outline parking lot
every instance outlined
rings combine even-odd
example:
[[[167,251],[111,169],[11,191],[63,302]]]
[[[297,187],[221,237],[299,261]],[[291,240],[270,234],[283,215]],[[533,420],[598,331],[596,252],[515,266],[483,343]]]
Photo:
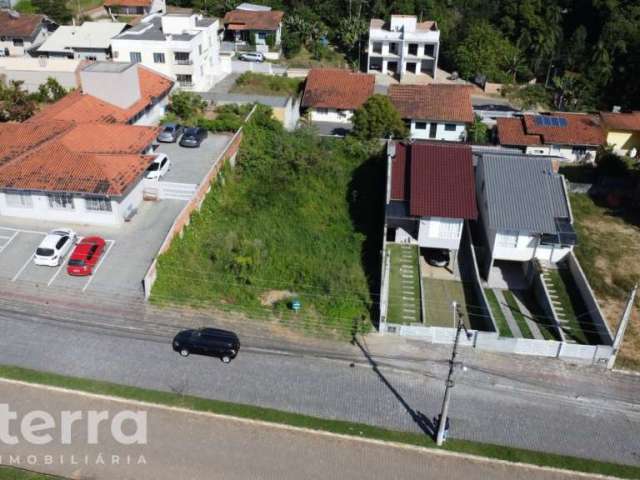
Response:
[[[93,292],[105,295],[133,295],[142,297],[142,280],[176,218],[185,206],[187,199],[174,199],[167,198],[157,201],[144,201],[133,218],[120,226],[98,226],[34,220],[0,216],[0,279],[3,289],[20,288],[45,288],[58,289],[74,295]],[[48,232],[58,228],[72,228],[80,238],[97,235],[105,239],[108,245],[92,275],[85,277],[73,277],[66,271],[68,255],[59,267],[36,266],[33,261],[35,250]],[[210,135],[200,148],[190,149],[180,147],[176,144],[160,144],[157,151],[167,153],[173,164],[172,170],[160,181],[187,183],[195,186],[199,185],[228,142],[229,135]]]

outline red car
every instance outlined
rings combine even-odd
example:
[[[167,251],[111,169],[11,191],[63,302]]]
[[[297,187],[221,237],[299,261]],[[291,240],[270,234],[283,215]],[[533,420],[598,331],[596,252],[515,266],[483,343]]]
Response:
[[[104,251],[106,242],[103,238],[96,236],[84,238],[78,243],[71,255],[68,264],[67,271],[69,275],[78,276],[84,276],[91,275],[100,258]]]

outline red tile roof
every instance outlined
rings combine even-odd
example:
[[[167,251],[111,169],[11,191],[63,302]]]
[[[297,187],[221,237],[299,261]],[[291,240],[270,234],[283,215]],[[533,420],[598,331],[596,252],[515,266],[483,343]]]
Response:
[[[555,112],[550,115],[566,119],[566,127],[538,125],[535,120],[536,115],[525,115],[521,118],[509,119],[513,121],[498,121],[497,126],[500,144],[519,146],[535,144],[580,145],[596,146],[605,143],[605,134],[598,117],[593,115]],[[533,140],[533,136],[537,137],[539,141]]]
[[[58,120],[111,123],[118,122],[126,123],[147,107],[151,103],[152,99],[164,96],[171,90],[173,83],[170,79],[138,64],[138,69],[141,95],[140,99],[128,108],[124,109],[99,99],[91,95],[83,94],[80,90],[76,90],[67,95],[57,102],[46,107],[28,121]]]
[[[148,7],[152,5],[153,0],[104,0],[104,7],[119,7],[123,6],[132,7]]]
[[[391,85],[389,89],[389,97],[400,114],[402,118],[469,123],[474,122],[474,115],[470,96],[472,88],[462,85],[449,85],[433,84],[431,85]]]
[[[75,124],[71,122],[30,122],[19,124],[8,124],[0,130],[0,188],[54,192],[83,193],[116,196],[125,194],[132,182],[142,174],[153,160],[153,156],[141,154],[155,139],[159,131],[159,127],[142,127],[119,124]]]
[[[449,218],[473,219],[477,218],[475,187],[471,147],[463,145],[435,144],[429,143],[398,143],[396,147],[396,155],[393,161],[391,185],[391,200],[409,201],[409,215],[421,217],[431,216]]]
[[[0,36],[15,37],[31,37],[36,31],[39,26],[44,22],[46,16],[37,14],[20,14],[19,18],[14,18],[9,14],[7,10],[0,10]]]
[[[627,113],[600,112],[600,117],[604,126],[608,129],[613,130],[617,130],[633,132],[640,132],[640,111],[633,111],[635,112]]]
[[[536,145],[543,143],[539,135],[529,135],[525,132],[522,119],[520,118],[497,118],[497,131],[499,143],[502,145],[515,145],[519,146]]]
[[[233,10],[226,13],[223,20],[224,25],[232,30],[259,30],[274,31],[278,29],[283,18],[284,12],[275,10],[269,11],[255,11]]]
[[[368,74],[356,73],[342,69],[312,69],[307,76],[302,103],[302,107],[323,108],[332,108],[350,110],[354,110],[362,106],[374,92],[375,76]]]

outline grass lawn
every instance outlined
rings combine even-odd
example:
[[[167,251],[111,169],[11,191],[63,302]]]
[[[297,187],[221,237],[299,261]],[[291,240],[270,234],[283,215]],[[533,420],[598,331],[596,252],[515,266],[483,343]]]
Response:
[[[430,448],[437,448],[433,440],[424,434],[395,431],[369,425],[314,417],[272,409],[206,399],[190,396],[131,387],[104,382],[35,371],[11,366],[0,366],[0,377],[61,387],[69,389],[164,405],[175,406],[189,409],[264,421],[358,437],[363,437]],[[511,461],[626,478],[640,478],[640,467],[614,464],[587,459],[457,439],[449,439],[442,448],[446,450]],[[25,480],[42,480],[52,477],[34,476],[0,477],[0,480],[8,479]]]
[[[512,292],[508,290],[504,290],[503,294],[510,310],[523,337],[530,339],[534,338],[532,333],[529,327],[523,314],[520,309],[516,300]]]
[[[0,466],[0,480],[62,480],[62,478],[28,471],[12,467]]]
[[[236,168],[225,167],[199,211],[192,216],[190,224],[183,234],[159,260],[157,281],[152,294],[152,301],[179,303],[202,307],[215,306],[244,313],[253,318],[280,321],[308,333],[349,338],[354,331],[369,330],[374,306],[370,292],[379,292],[380,252],[382,241],[382,207],[384,200],[384,164],[377,143],[366,144],[350,139],[323,139],[308,129],[287,133],[266,107],[259,106],[245,128]],[[293,297],[301,301],[302,309],[296,315],[288,307]]]
[[[496,322],[498,330],[500,336],[509,338],[513,338],[513,334],[502,311],[500,307],[499,302],[493,290],[487,287],[484,291]]]
[[[313,68],[322,67],[326,68],[330,67],[337,68],[348,68],[348,63],[344,55],[332,49],[326,49],[323,53],[323,58],[319,59],[314,59],[311,53],[303,47],[300,52],[290,59],[283,58],[277,63],[285,64],[290,68]]]
[[[282,76],[269,75],[250,72],[245,72],[237,78],[236,82],[230,90],[230,93],[240,93],[271,96],[287,96],[296,95],[300,92],[303,81],[301,78],[290,78]]]
[[[571,194],[571,205],[578,234],[578,244],[575,250],[577,256],[611,328],[615,332],[630,290],[635,282],[640,282],[640,214],[636,212],[615,210],[596,204],[592,198],[583,194]],[[640,316],[635,308],[616,366],[640,370]]]
[[[451,306],[452,301],[456,301],[464,315],[464,321],[467,328],[471,328],[464,287],[462,282],[450,280],[446,280],[424,277],[423,280],[425,303],[426,324],[433,326],[455,328]]]
[[[388,312],[387,316],[388,322],[402,324],[419,323],[421,319],[421,310],[418,257],[419,251],[417,246],[410,245],[388,244],[387,248],[390,256],[390,282]]]
[[[581,297],[577,287],[574,283],[569,271],[565,269],[554,270],[550,269],[545,272],[549,277],[556,294],[568,321],[568,327],[563,327],[563,332],[579,344],[598,344],[602,342],[597,332],[597,328],[591,320],[588,310]]]

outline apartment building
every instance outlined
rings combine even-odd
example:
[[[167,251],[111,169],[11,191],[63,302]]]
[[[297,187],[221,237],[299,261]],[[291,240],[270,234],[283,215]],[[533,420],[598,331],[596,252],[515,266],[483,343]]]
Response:
[[[194,91],[208,91],[222,74],[230,72],[230,62],[221,62],[220,53],[220,44],[218,36],[219,23],[218,19],[204,17],[199,14],[168,14],[166,15],[153,15],[143,18],[139,24],[115,37],[111,42],[111,48],[114,61],[139,63],[175,80],[179,88]]]
[[[391,74],[403,78],[408,74],[421,75],[428,75],[435,79],[437,70],[440,34],[436,22],[432,21],[418,22],[417,17],[408,15],[392,15],[389,23],[379,19],[372,19],[370,23],[369,32],[367,68],[367,73],[376,73]]]

